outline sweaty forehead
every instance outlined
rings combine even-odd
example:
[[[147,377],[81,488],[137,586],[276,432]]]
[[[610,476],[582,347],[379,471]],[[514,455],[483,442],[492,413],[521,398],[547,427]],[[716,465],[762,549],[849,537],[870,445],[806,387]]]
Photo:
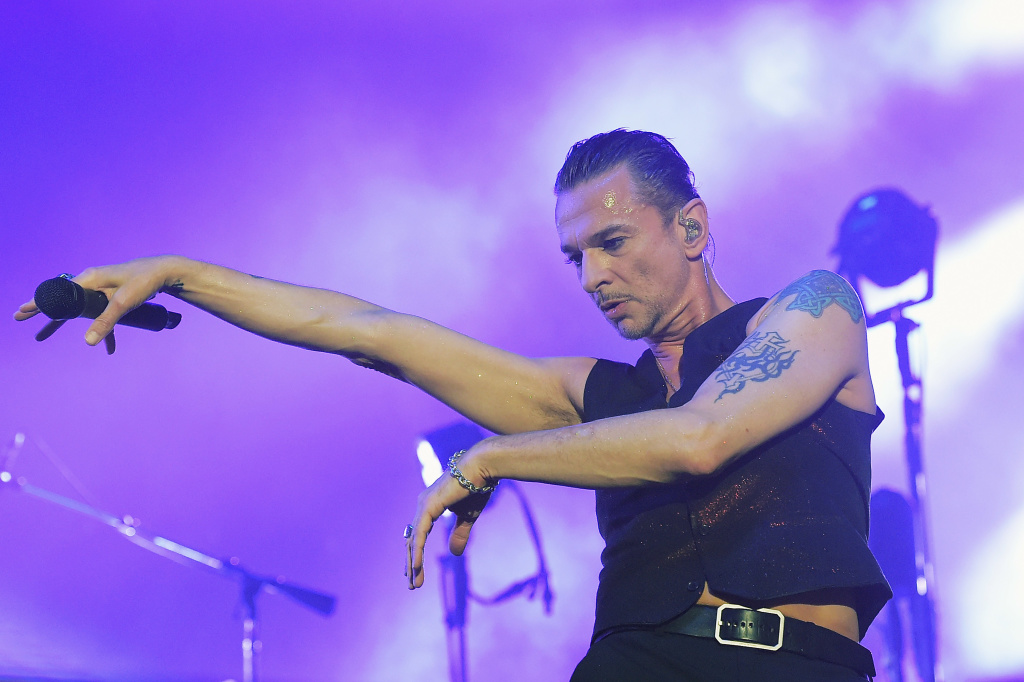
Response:
[[[555,216],[556,227],[563,242],[568,238],[582,237],[583,233],[601,229],[605,226],[619,222],[628,222],[645,206],[636,198],[628,172],[625,168],[619,168],[599,177],[572,190],[559,194],[556,201]]]

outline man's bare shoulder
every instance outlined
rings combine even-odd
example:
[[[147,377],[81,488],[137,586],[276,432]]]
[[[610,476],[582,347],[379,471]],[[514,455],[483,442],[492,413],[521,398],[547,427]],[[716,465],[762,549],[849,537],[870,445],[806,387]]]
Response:
[[[868,363],[866,327],[863,307],[855,289],[841,275],[825,270],[813,270],[796,279],[770,298],[747,325],[748,337],[762,332],[781,331],[794,339],[800,339],[801,351],[809,361],[808,352],[831,367],[846,367],[845,376],[837,387],[835,397],[837,401],[852,408],[867,412],[875,411],[873,387]]]
[[[853,287],[842,276],[827,270],[813,270],[793,281],[769,299],[748,323],[747,332],[750,333],[776,311],[801,312],[820,320],[828,309],[834,306],[845,313],[844,317],[863,330],[864,313],[860,299]]]

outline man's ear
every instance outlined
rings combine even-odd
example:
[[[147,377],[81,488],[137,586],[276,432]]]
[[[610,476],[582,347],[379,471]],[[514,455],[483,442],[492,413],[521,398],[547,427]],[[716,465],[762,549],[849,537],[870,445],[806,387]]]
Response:
[[[687,259],[696,260],[700,258],[708,242],[709,234],[707,212],[704,202],[698,198],[694,198],[678,211],[675,229],[684,249]]]

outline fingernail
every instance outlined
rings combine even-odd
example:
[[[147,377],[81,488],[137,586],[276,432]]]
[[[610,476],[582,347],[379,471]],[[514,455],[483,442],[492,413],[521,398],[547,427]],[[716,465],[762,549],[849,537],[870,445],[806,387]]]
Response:
[[[90,331],[86,334],[85,341],[90,345],[96,345],[100,339],[99,334],[94,331]]]

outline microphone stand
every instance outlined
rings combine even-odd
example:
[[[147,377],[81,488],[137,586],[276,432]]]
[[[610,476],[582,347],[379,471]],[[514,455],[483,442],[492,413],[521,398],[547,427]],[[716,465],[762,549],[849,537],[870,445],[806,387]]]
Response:
[[[466,682],[466,641],[467,609],[469,594],[469,579],[465,553],[459,556],[448,553],[440,557],[441,575],[440,585],[445,612],[446,640],[448,655],[450,682]],[[447,529],[449,537],[454,528],[456,520],[454,514],[448,519]]]
[[[490,502],[494,504],[500,490],[510,490],[518,500],[536,555],[538,566],[534,574],[510,585],[494,596],[481,596],[471,589],[466,553],[460,556],[445,554],[440,558],[441,574],[440,585],[444,606],[450,682],[468,682],[467,670],[466,631],[468,616],[468,602],[472,600],[483,606],[493,606],[523,594],[532,601],[540,591],[545,613],[550,615],[554,598],[550,585],[550,577],[540,539],[539,531],[524,493],[515,480],[502,480]],[[448,522],[448,535],[454,528],[456,519],[453,514]]]
[[[5,487],[28,494],[92,518],[113,528],[129,541],[154,553],[184,565],[204,567],[220,575],[240,582],[242,603],[244,607],[242,650],[243,666],[243,682],[259,682],[259,659],[263,644],[258,639],[258,626],[256,598],[261,591],[282,593],[306,607],[328,617],[335,607],[335,597],[293,584],[282,579],[257,575],[243,568],[236,556],[224,561],[165,538],[140,531],[138,519],[126,514],[123,519],[89,505],[28,483],[24,477],[14,478],[5,468],[0,474],[0,489]]]

